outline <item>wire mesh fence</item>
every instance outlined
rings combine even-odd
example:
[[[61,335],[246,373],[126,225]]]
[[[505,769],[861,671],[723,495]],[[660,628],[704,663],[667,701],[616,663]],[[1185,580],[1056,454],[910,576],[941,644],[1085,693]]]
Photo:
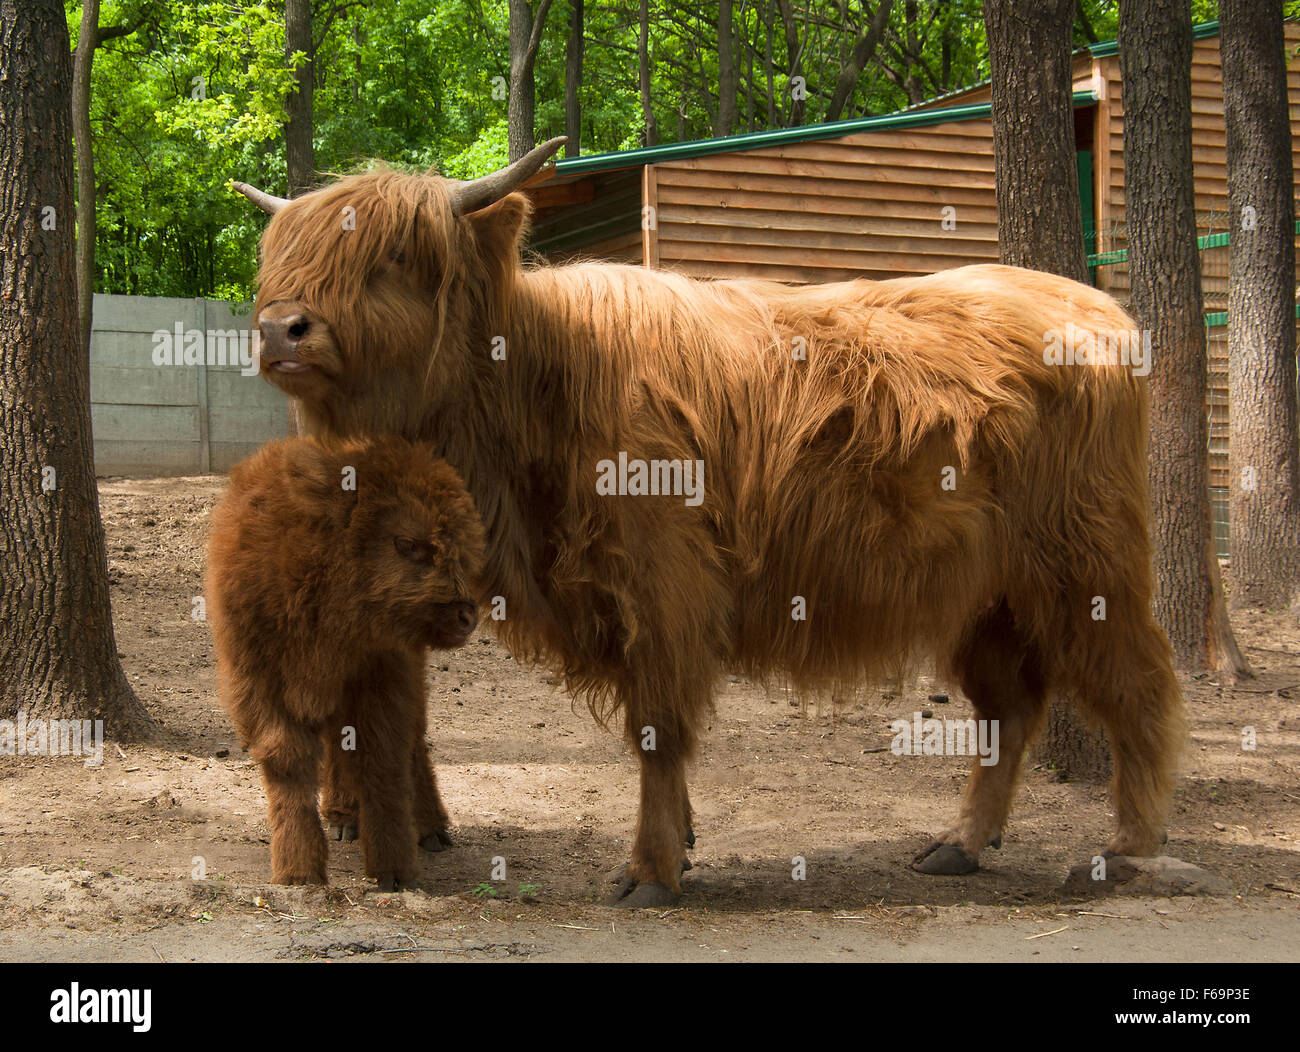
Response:
[[[1197,229],[1204,310],[1207,334],[1208,384],[1206,413],[1208,417],[1209,484],[1214,534],[1219,555],[1224,558],[1229,556],[1228,490],[1229,408],[1228,374],[1229,214],[1225,211],[1216,210],[1197,214]],[[1128,306],[1129,288],[1127,229],[1122,223],[1103,230],[1091,231],[1087,234],[1089,271],[1094,285],[1111,293],[1124,306]],[[1297,242],[1300,247],[1300,227],[1297,223]]]

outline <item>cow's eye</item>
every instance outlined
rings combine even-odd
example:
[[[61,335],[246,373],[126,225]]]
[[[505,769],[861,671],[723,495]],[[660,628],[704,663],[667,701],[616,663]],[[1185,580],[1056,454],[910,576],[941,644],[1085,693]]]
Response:
[[[406,259],[404,251],[400,250],[397,250],[390,253],[389,259],[393,264],[400,265],[404,264]]]

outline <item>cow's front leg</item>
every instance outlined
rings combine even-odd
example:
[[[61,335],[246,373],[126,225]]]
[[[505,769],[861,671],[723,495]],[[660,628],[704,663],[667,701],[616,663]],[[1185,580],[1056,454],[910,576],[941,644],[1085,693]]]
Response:
[[[689,867],[685,849],[693,837],[685,776],[685,764],[693,750],[695,735],[690,723],[678,715],[644,719],[629,711],[626,731],[640,759],[640,794],[638,823],[630,860],[621,875],[611,904],[627,908],[672,906],[680,900],[681,891],[680,874]]]

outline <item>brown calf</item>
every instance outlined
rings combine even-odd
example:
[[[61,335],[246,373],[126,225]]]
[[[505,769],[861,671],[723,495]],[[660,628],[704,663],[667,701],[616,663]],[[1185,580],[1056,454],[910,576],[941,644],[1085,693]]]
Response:
[[[483,538],[474,504],[454,471],[425,445],[387,438],[327,447],[307,438],[271,443],[232,470],[230,488],[213,512],[206,588],[225,704],[244,743],[262,767],[272,831],[272,880],[278,884],[325,883],[327,851],[316,802],[322,763],[330,789],[321,805],[338,836],[355,836],[359,821],[366,872],[386,891],[416,878],[416,842],[434,851],[446,842],[447,819],[424,743],[425,722],[424,663],[426,649],[463,645],[478,620],[471,590],[482,565]]]

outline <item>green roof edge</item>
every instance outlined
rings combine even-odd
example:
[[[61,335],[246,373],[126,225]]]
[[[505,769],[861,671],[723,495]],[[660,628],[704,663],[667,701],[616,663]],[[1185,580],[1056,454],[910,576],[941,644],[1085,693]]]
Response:
[[[918,110],[754,133],[676,143],[562,159],[555,165],[556,175],[572,175],[721,153],[739,152],[765,147],[835,138],[866,131],[922,126],[988,117],[992,111],[990,102],[928,110]],[[1090,90],[1072,93],[1074,106],[1087,105],[1098,101],[1097,93]]]
[[[1117,40],[1102,41],[1088,46],[1087,50],[1095,57],[1106,57],[1115,55],[1119,52]],[[1218,20],[1193,25],[1193,39],[1202,39],[1220,34],[1220,24]]]

